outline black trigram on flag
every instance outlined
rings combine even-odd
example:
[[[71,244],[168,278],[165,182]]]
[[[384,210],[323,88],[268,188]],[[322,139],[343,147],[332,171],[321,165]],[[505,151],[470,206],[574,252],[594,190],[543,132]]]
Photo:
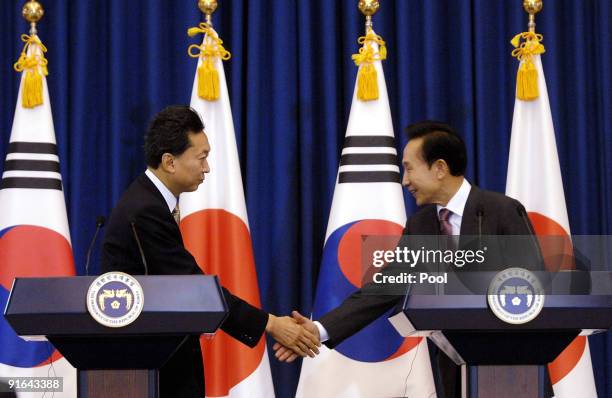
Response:
[[[56,144],[50,143],[28,142],[18,142],[10,142],[4,168],[0,189],[15,188],[49,189],[62,190],[62,186],[59,161]]]
[[[377,135],[377,136],[346,136],[340,162],[339,176],[338,183],[362,183],[383,182],[400,183],[400,175],[394,137]]]

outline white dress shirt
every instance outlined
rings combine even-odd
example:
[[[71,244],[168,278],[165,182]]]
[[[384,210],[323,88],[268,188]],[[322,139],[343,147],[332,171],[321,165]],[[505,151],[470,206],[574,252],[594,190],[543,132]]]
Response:
[[[162,195],[164,198],[168,206],[171,214],[177,206],[178,200],[174,195],[163,183],[151,170],[147,168],[145,174],[153,183]]]
[[[448,220],[452,227],[452,235],[459,235],[460,231],[463,213],[471,188],[471,184],[465,179],[463,179],[462,185],[449,201],[446,206],[436,205],[437,213],[439,218],[440,211],[445,208],[451,211],[451,214]]]
[[[462,184],[458,190],[449,201],[445,207],[438,205],[436,206],[439,219],[439,211],[445,208],[452,212],[449,218],[449,222],[452,227],[452,235],[459,235],[460,231],[463,213],[471,189],[471,185],[464,177]],[[318,329],[321,343],[330,339],[327,331],[320,322],[314,320],[314,323]]]

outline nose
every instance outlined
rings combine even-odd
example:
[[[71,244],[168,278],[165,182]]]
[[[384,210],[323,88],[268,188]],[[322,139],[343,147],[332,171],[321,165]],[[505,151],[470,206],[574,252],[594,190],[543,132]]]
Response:
[[[404,172],[403,174],[402,181],[402,185],[407,188],[409,187],[410,183],[409,176],[408,178],[408,173]]]
[[[209,164],[207,160],[205,160],[203,167],[203,173],[208,173],[210,172],[210,168]]]

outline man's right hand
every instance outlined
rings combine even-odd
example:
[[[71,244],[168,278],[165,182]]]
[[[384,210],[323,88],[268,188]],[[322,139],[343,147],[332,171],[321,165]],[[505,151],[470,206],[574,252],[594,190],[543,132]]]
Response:
[[[290,348],[280,344],[278,342],[274,344],[273,349],[275,352],[275,356],[279,361],[291,363],[300,355]],[[318,342],[320,340],[319,330],[316,325],[308,318],[302,315],[297,311],[292,311],[292,318],[306,330],[316,336]]]
[[[266,327],[266,332],[270,334],[279,344],[285,347],[295,354],[303,357],[308,356],[313,357],[319,353],[318,347],[320,346],[318,334],[318,330],[314,334],[311,329],[302,325],[295,319],[287,316],[283,317],[277,317],[270,313]]]

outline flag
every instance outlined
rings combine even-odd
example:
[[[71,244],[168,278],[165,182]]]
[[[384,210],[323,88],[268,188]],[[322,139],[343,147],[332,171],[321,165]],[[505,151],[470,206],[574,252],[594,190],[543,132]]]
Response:
[[[16,68],[21,74],[21,81],[9,144],[0,187],[0,308],[5,308],[14,277],[46,277],[75,275],[73,256],[59,164],[59,160],[46,79],[46,61],[43,54],[46,50],[36,35],[23,35],[22,39],[26,44]],[[55,397],[76,397],[76,370],[47,342],[27,342],[17,336],[3,316],[0,320],[0,377],[63,377],[63,393],[54,393]]]
[[[552,117],[540,55],[544,48],[539,44],[541,51],[521,60],[520,69],[536,71],[535,80],[530,80],[538,85],[532,89],[522,91],[532,93],[527,100],[521,100],[517,89],[513,119],[506,191],[507,195],[521,201],[526,208],[537,235],[547,235],[566,236],[569,242],[570,231]],[[589,349],[588,340],[585,336],[578,336],[548,367],[556,398],[597,397]],[[522,33],[525,39],[541,41],[541,36],[537,37]],[[557,264],[554,268],[562,267],[566,268],[569,264]],[[525,67],[524,63],[532,63],[530,67]],[[551,264],[545,263],[549,269]]]
[[[211,147],[211,151],[208,158],[211,169],[205,180],[195,192],[182,194],[179,201],[181,212],[181,231],[186,246],[205,273],[219,276],[221,283],[233,293],[257,307],[261,306],[237,148],[229,98],[222,61],[230,57],[215,31],[209,25],[201,24],[199,28],[190,28],[190,35],[203,32],[205,36],[201,46],[194,45],[203,55],[197,54],[199,60],[191,98],[191,105],[202,117]],[[201,338],[205,368],[206,396],[215,397],[274,397],[274,392],[266,346],[265,338],[261,339],[253,350],[220,330],[211,340]]]
[[[359,54],[369,54],[370,59],[353,57],[360,65],[347,128],[329,217],[313,311],[313,320],[317,318],[341,304],[344,299],[361,286],[361,244],[363,235],[401,235],[406,221],[396,146],[384,76],[381,61],[384,57],[384,41],[371,30],[361,43],[365,44]],[[425,397],[436,396],[426,338],[402,338],[388,321],[387,316],[383,316],[332,350],[322,346],[318,357],[303,360],[297,393],[298,397],[348,397],[398,396]],[[363,74],[361,68],[368,68]]]

